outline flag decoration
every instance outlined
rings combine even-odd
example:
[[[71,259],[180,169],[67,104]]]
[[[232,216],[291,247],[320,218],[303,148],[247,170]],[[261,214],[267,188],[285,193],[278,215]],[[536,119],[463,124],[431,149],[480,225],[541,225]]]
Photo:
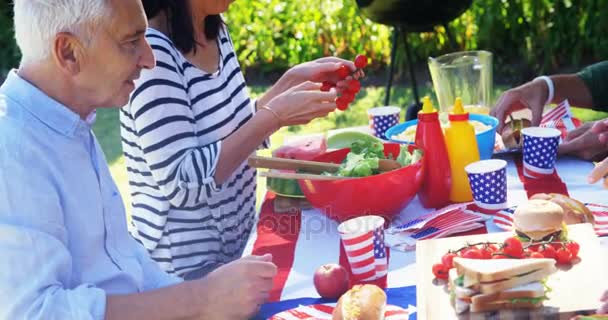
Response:
[[[386,248],[384,242],[384,229],[381,227],[371,231],[361,233],[341,234],[342,241],[353,275],[362,281],[371,281],[380,278],[387,274],[388,270],[388,265],[386,252]]]
[[[328,320],[332,319],[332,314],[335,307],[334,305],[317,304],[316,305],[300,306],[296,308],[284,311],[271,317],[270,320]],[[415,311],[415,307],[410,305],[407,310],[395,305],[387,305],[385,311],[384,320],[405,320],[409,319],[409,315]]]
[[[540,125],[543,126],[549,126],[553,122],[557,121],[564,118],[572,118],[572,113],[570,107],[569,102],[566,98],[554,108],[545,113],[542,118]]]
[[[608,236],[608,206],[600,205],[599,204],[585,203],[585,206],[591,211],[594,216],[595,220],[594,228],[597,235],[600,236]],[[504,209],[497,212],[493,219],[495,224],[500,228],[506,231],[513,231],[513,217],[516,207],[512,207],[510,208]]]

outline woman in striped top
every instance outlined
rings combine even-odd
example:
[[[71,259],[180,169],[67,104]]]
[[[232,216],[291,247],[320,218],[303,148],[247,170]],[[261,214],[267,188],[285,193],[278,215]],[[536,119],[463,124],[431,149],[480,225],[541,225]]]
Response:
[[[200,277],[216,266],[239,258],[255,221],[255,203],[256,171],[247,165],[246,158],[281,126],[307,123],[314,118],[324,116],[335,109],[336,91],[320,92],[320,82],[327,80],[337,82],[334,72],[342,63],[355,71],[353,63],[337,58],[325,58],[299,65],[291,69],[264,95],[255,102],[250,99],[228,32],[219,15],[229,7],[231,0],[143,0],[150,27],[145,34],[157,60],[155,69],[143,71],[130,98],[130,103],[121,109],[121,132],[132,197],[133,235],[150,253],[163,269],[188,279]]]

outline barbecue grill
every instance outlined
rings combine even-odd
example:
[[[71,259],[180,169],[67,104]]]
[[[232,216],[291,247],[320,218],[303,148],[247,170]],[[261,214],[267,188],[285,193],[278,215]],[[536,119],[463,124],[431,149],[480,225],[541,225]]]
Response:
[[[406,120],[414,119],[421,106],[412,59],[411,47],[407,40],[407,34],[413,32],[427,32],[432,31],[434,27],[440,25],[444,26],[451,45],[455,49],[456,45],[447,25],[451,21],[460,15],[470,7],[472,0],[355,0],[364,16],[377,23],[388,25],[394,27],[391,48],[391,61],[386,89],[385,106],[390,104],[390,94],[394,73],[394,63],[400,37],[402,37],[405,46],[407,63],[408,64],[414,98],[414,103],[407,109]]]

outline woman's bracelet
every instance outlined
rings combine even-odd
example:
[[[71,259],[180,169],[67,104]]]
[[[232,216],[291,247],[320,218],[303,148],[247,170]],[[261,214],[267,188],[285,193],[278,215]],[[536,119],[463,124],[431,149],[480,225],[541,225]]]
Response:
[[[268,111],[273,114],[273,116],[277,119],[279,126],[279,128],[282,127],[281,123],[281,119],[277,112],[265,105],[257,107],[261,110],[265,110]]]

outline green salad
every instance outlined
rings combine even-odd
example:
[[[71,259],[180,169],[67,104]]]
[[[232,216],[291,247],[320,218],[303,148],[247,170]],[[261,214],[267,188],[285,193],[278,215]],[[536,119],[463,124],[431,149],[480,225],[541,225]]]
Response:
[[[351,149],[337,172],[333,174],[325,173],[328,175],[333,175],[345,177],[365,177],[377,174],[379,173],[379,159],[387,159],[384,154],[384,147],[381,141],[356,141],[351,144]],[[409,165],[419,160],[422,156],[422,151],[417,149],[410,153],[407,145],[401,145],[399,154],[395,160],[403,166]]]

